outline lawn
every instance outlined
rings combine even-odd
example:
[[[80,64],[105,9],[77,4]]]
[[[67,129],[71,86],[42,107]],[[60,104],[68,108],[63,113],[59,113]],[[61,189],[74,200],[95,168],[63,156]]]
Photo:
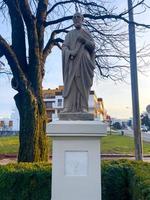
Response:
[[[19,144],[19,140],[18,136],[8,136],[4,137],[0,137],[0,154],[16,154],[18,151]]]
[[[0,137],[0,154],[17,154],[19,146],[19,137],[17,136],[6,136],[4,137]],[[52,143],[50,138],[49,137],[49,141],[50,153],[52,148]]]
[[[134,139],[128,136],[114,135],[108,135],[107,137],[103,137],[102,140],[101,145],[102,153],[107,153],[105,154],[110,153],[123,154],[134,154]],[[149,154],[150,156],[150,142],[143,142],[143,150],[144,154]]]
[[[109,154],[113,153],[120,154],[134,154],[134,143],[133,138],[127,136],[115,135],[108,135],[107,137],[103,137],[102,140],[101,145],[102,153],[106,153]],[[7,137],[0,137],[0,154],[15,154],[18,152],[19,142],[18,136],[9,136]],[[149,154],[150,156],[150,143],[146,142],[145,141],[143,145],[144,153],[145,154]],[[52,143],[50,138],[49,137],[50,152],[51,154],[51,149]]]

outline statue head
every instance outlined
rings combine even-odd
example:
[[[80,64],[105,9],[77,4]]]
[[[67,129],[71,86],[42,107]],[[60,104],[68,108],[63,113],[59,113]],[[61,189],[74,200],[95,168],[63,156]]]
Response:
[[[76,29],[80,29],[82,26],[84,18],[82,14],[78,12],[77,12],[73,15],[73,19],[74,25]]]

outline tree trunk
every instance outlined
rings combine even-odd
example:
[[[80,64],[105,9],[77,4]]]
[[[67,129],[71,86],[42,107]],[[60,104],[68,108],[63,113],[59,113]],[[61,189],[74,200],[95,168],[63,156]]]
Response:
[[[39,104],[39,97],[37,98],[33,95],[31,91],[29,89],[25,91],[17,94],[14,98],[20,115],[20,128],[19,137],[20,143],[18,157],[18,162],[32,162],[47,161],[48,159],[48,146],[46,134],[46,117],[44,104],[41,96],[41,99],[40,103]]]

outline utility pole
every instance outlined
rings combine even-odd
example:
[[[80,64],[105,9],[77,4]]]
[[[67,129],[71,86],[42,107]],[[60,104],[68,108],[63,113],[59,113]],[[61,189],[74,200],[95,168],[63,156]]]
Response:
[[[140,120],[139,103],[138,85],[137,68],[137,64],[136,47],[135,28],[133,14],[132,4],[132,0],[128,0],[129,21],[129,38],[130,56],[130,60],[131,78],[131,82],[132,98],[133,116],[133,128],[134,134],[135,152],[135,159],[137,160],[141,160],[143,159],[142,150],[141,130],[140,124]]]

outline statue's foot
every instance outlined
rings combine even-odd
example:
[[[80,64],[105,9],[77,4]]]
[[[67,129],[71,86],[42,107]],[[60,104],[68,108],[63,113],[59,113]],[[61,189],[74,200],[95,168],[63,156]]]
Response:
[[[88,113],[88,110],[86,109],[82,109],[81,112],[84,113]]]
[[[70,109],[66,108],[65,108],[60,112],[62,113],[66,113],[70,112]]]
[[[60,112],[63,113],[88,113],[87,109],[81,109],[83,108],[79,109],[73,109],[69,108],[65,108]]]

